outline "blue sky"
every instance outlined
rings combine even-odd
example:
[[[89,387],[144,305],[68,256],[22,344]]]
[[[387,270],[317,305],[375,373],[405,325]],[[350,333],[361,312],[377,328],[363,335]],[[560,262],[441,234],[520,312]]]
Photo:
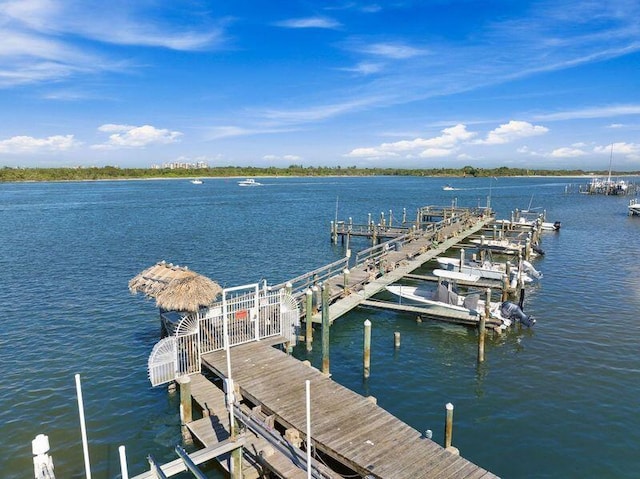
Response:
[[[468,1],[312,1],[70,0],[0,0],[0,166],[98,166],[143,167],[175,161],[205,161],[211,166],[338,166],[422,168],[496,167],[608,169],[612,145],[614,170],[640,170],[640,6],[638,0]]]

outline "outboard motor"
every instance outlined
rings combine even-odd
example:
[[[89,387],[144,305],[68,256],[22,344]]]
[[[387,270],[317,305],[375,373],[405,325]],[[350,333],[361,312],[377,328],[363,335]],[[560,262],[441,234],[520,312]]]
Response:
[[[560,230],[561,226],[561,222],[559,221],[555,221],[553,225],[554,230],[556,231]]]
[[[531,247],[532,250],[538,254],[542,256],[546,253],[536,244],[532,244]]]
[[[510,301],[506,301],[502,303],[500,311],[502,316],[505,318],[511,319],[513,321],[520,321],[520,323],[528,327],[530,327],[534,325],[536,321],[530,316],[525,314],[521,307],[514,303]]]
[[[531,277],[535,279],[541,279],[543,276],[543,274],[535,269],[535,267],[529,262],[523,259],[522,263],[524,271]]]

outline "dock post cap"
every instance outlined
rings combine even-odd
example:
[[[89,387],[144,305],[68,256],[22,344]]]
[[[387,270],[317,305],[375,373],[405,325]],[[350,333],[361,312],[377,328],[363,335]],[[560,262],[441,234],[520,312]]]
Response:
[[[38,434],[32,442],[32,449],[33,455],[40,455],[45,454],[50,450],[49,440],[48,436],[44,434]]]
[[[306,295],[312,295],[313,293],[313,292],[312,288],[307,288],[305,292]]]
[[[447,403],[446,405],[446,409],[448,410],[452,410],[454,409],[454,405],[451,403]]]
[[[370,326],[372,324],[370,320],[368,319],[367,318],[364,322],[365,327],[366,326]]]

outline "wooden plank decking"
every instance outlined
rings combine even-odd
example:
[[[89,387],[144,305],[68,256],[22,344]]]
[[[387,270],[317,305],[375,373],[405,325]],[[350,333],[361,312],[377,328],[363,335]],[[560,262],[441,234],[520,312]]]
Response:
[[[476,233],[484,228],[493,219],[488,216],[484,218],[478,218],[471,224],[464,227],[457,225],[451,225],[456,228],[442,233],[448,237],[435,247],[432,238],[428,236],[419,237],[414,241],[406,245],[399,251],[393,251],[388,253],[385,259],[387,270],[383,275],[370,278],[362,265],[356,267],[351,270],[348,287],[349,294],[344,294],[344,281],[341,275],[328,279],[324,285],[330,289],[329,321],[331,322],[355,308],[365,301],[381,291],[387,286],[401,279],[424,264],[442,253],[465,238]],[[313,322],[320,323],[322,319],[320,311],[312,316]]]
[[[431,440],[422,437],[420,432],[412,428],[369,400],[338,384],[317,370],[278,350],[260,343],[249,343],[231,349],[231,369],[233,379],[240,389],[243,397],[255,405],[260,405],[265,414],[274,415],[276,422],[287,428],[297,429],[303,438],[306,428],[305,381],[309,379],[311,386],[312,439],[316,449],[340,462],[360,474],[378,478],[400,479],[407,478],[492,478],[496,476],[463,458],[446,450]],[[219,377],[227,376],[225,351],[203,354],[202,364]]]

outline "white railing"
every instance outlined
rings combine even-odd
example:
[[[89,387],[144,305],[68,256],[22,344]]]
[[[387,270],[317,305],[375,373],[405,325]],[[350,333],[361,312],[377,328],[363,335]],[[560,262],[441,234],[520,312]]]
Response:
[[[173,334],[157,343],[149,357],[148,368],[151,384],[155,386],[169,382],[181,376],[200,372],[202,354],[224,349],[226,339],[230,347],[275,336],[281,336],[291,345],[295,345],[299,324],[299,313],[295,299],[284,290],[273,291],[259,288],[258,283],[223,290],[223,297],[221,301],[201,310],[197,313],[187,314],[180,319]]]

